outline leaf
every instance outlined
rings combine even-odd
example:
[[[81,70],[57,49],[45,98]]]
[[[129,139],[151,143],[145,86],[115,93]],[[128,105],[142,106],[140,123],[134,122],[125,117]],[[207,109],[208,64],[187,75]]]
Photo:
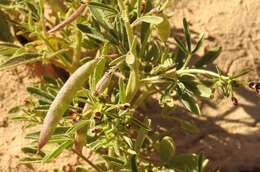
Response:
[[[187,45],[189,52],[191,52],[191,40],[189,26],[187,22],[186,18],[183,19],[184,32]]]
[[[77,24],[77,26],[82,32],[86,33],[88,37],[98,41],[104,42],[108,42],[109,41],[105,38],[104,37],[102,34],[103,33],[101,33],[86,25],[82,24]]]
[[[70,129],[65,133],[69,135],[73,134],[78,130],[88,125],[89,125],[90,121],[88,120],[82,120],[77,123],[73,125],[74,126],[70,128]]]
[[[126,162],[122,160],[111,156],[105,155],[104,154],[103,158],[112,164],[118,167],[122,167],[126,165]]]
[[[126,103],[127,102],[126,99],[126,87],[124,82],[122,78],[120,78],[119,81],[119,99],[120,103]]]
[[[186,48],[184,44],[178,37],[174,36],[174,38],[177,43],[177,45],[181,51],[187,55],[189,52]]]
[[[7,18],[1,10],[0,11],[0,24],[1,28],[0,35],[0,40],[6,42],[13,42],[14,38],[13,40],[13,36],[11,32],[11,27],[9,23]]]
[[[137,159],[136,155],[132,155],[130,159],[131,168],[131,172],[138,172],[137,160],[135,159]]]
[[[189,91],[193,94],[200,97],[209,99],[211,97],[212,93],[212,92],[211,88],[203,84],[198,81],[195,81],[191,79],[190,80],[186,80],[186,81],[183,80],[182,82]],[[184,77],[186,76],[181,76]]]
[[[126,56],[124,55],[122,56],[121,56],[113,60],[109,63],[109,66],[112,66],[117,65],[121,63],[125,60]]]
[[[196,68],[200,68],[203,67],[203,66],[213,62],[220,54],[222,50],[222,48],[221,47],[217,47],[205,53],[205,55],[200,58],[196,63],[195,66]]]
[[[55,97],[47,93],[39,88],[35,87],[27,87],[27,91],[31,94],[36,96],[40,98],[42,98],[51,102],[53,100],[54,100]]]
[[[171,28],[168,17],[165,15],[161,13],[161,14],[158,15],[163,18],[163,22],[161,22],[161,23],[157,25],[157,28],[158,34],[160,38],[163,42],[166,42],[168,38],[169,37],[171,32]]]
[[[138,130],[136,141],[134,147],[136,152],[139,152],[143,145],[145,138],[146,137],[148,132],[147,129],[146,129],[142,127]],[[149,119],[145,119],[144,124],[144,125],[146,128],[150,128],[151,122],[151,120]]]
[[[147,131],[151,131],[150,125],[149,127],[148,125],[147,127],[146,122],[145,120],[145,124],[140,121],[134,117],[133,116],[130,120],[131,122],[137,126],[142,128]]]
[[[163,22],[164,19],[162,17],[156,16],[150,16],[146,15],[148,16],[143,16],[135,20],[132,25],[136,26],[137,25],[143,22],[151,24],[153,24],[157,25]]]
[[[199,50],[202,45],[205,34],[202,34],[194,49],[192,50],[192,54],[194,54]]]
[[[159,146],[159,155],[161,160],[165,163],[166,163],[171,159],[174,157],[176,150],[175,144],[172,138],[167,136],[165,137],[160,141]]]
[[[63,150],[69,147],[73,144],[73,141],[71,140],[69,140],[65,142],[60,145],[52,152],[44,157],[43,162],[45,163],[50,161],[55,158],[62,153]]]
[[[123,138],[124,140],[131,149],[134,147],[133,144],[132,140],[130,140],[132,139],[126,136],[123,136]]]
[[[1,64],[0,65],[0,70],[2,70],[17,66],[22,64],[26,64],[38,61],[39,61],[43,58],[38,58],[42,55],[41,54],[35,53],[26,53],[13,57],[10,59]]]
[[[113,13],[116,14],[119,12],[113,7],[112,6],[97,2],[91,2],[87,4],[89,5],[88,6],[98,9],[105,10]]]
[[[196,134],[200,132],[199,128],[195,125],[188,121],[186,121],[182,120],[180,123],[180,127],[186,131],[192,134]]]
[[[32,147],[24,147],[21,149],[23,153],[30,154],[34,155],[37,154],[43,157],[44,155],[45,157],[45,153],[41,152],[43,151],[38,152],[37,149],[38,148]]]
[[[20,163],[25,164],[38,163],[40,163],[42,159],[40,158],[25,157],[24,157],[20,159]]]
[[[139,75],[135,70],[131,70],[126,89],[126,102],[130,102],[135,95],[138,88],[139,79]]]
[[[192,97],[192,95],[191,97],[188,93],[181,91],[179,88],[178,90],[178,94],[181,100],[181,101],[186,108],[191,112],[195,114],[200,115],[200,110],[198,105]]]

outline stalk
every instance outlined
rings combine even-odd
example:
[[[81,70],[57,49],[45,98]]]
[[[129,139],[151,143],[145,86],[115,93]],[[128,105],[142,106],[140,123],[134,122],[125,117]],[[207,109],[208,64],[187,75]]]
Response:
[[[77,69],[80,64],[79,61],[80,63],[81,53],[82,39],[82,35],[80,30],[77,30],[76,37],[76,46],[74,50],[73,60],[72,65],[72,70],[75,71]]]
[[[184,64],[181,69],[185,69],[187,67],[191,60],[192,56],[192,55],[193,54],[189,53],[187,58]]]
[[[131,47],[133,42],[134,38],[133,30],[129,21],[128,14],[128,12],[127,7],[123,1],[124,0],[118,0],[118,5],[120,9],[121,13],[124,23],[127,33],[128,39],[129,47]]]
[[[223,78],[224,79],[228,79],[229,77],[221,75],[218,75],[220,74],[214,72],[201,69],[180,69],[182,70],[178,70],[177,73],[176,71],[177,75],[186,74],[199,74],[206,75],[218,78],[219,77]]]

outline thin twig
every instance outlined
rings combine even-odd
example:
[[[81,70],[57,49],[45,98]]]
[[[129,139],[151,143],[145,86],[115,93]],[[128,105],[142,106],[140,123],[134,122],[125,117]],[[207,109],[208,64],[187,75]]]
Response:
[[[78,152],[74,149],[71,150],[75,153],[81,158],[85,161],[91,166],[98,172],[102,172],[102,170],[97,166],[93,163],[87,158],[83,155]]]

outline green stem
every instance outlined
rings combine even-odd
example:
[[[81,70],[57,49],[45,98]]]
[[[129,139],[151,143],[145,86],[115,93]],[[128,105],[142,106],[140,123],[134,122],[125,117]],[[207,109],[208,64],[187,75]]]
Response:
[[[216,78],[220,77],[224,79],[228,79],[230,77],[220,75],[217,73],[211,71],[200,69],[180,69],[182,70],[178,70],[177,73],[176,71],[177,75],[186,74],[201,74],[210,76],[214,77],[218,77]]]
[[[192,57],[192,55],[193,54],[189,53],[187,58],[184,64],[181,69],[185,69],[188,65],[189,64]]]
[[[75,71],[78,67],[80,65],[79,61],[80,63],[81,53],[82,39],[82,35],[80,31],[78,30],[77,29],[76,38],[76,46],[74,50],[73,60],[72,65],[72,70]]]
[[[214,72],[201,69],[181,69],[177,71],[176,70],[176,75],[191,74],[200,74],[210,76],[217,78],[221,77],[221,78],[225,80],[230,78],[227,76],[219,75],[219,74]],[[153,77],[149,77],[141,80],[142,84],[148,84],[161,83],[165,81],[162,78],[165,76],[155,76]],[[169,70],[171,71],[167,71],[166,74],[168,75],[173,73],[173,70]]]
[[[124,0],[118,0],[118,5],[120,9],[121,13],[123,19],[127,34],[129,47],[131,47],[133,42],[134,38],[133,30],[129,21],[128,14],[128,12],[127,7],[123,1]]]

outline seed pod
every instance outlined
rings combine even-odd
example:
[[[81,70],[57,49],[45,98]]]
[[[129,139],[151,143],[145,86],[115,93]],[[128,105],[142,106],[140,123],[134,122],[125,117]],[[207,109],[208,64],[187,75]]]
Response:
[[[47,142],[50,136],[54,131],[56,127],[57,124],[62,117],[65,112],[68,108],[77,91],[81,88],[93,70],[95,65],[99,60],[99,58],[97,58],[83,65],[74,72],[66,82],[58,93],[51,105],[45,118],[43,124],[40,134],[38,142],[38,149],[40,150]]]
[[[110,72],[106,72],[103,76],[98,82],[96,86],[96,88],[93,94],[93,96],[97,96],[101,94],[108,86],[108,85],[113,73],[113,71],[108,71]]]
[[[87,6],[87,4],[81,4],[75,12],[65,20],[61,23],[55,26],[55,27],[48,31],[48,33],[52,33],[57,31],[61,29],[72,22],[81,15],[81,14],[85,9]]]
[[[233,97],[231,99],[233,103],[233,105],[237,106],[238,105],[238,101],[237,98]]]

